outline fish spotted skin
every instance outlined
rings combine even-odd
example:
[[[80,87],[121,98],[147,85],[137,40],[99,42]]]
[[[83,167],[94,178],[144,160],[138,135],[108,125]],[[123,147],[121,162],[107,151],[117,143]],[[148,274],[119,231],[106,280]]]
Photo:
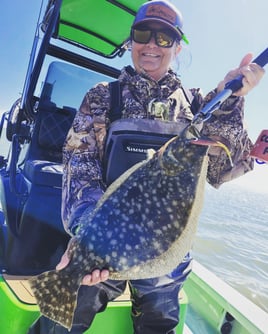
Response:
[[[71,329],[78,289],[83,277],[97,268],[101,269],[105,268],[110,271],[110,279],[138,279],[162,276],[172,271],[182,260],[191,247],[197,227],[198,219],[201,210],[207,170],[207,154],[208,147],[191,144],[196,129],[191,125],[179,136],[172,139],[151,157],[129,169],[110,186],[98,203],[94,211],[85,211],[80,220],[81,226],[77,235],[71,241],[69,250],[70,262],[68,266],[60,271],[54,270],[42,274],[30,280],[30,285],[38,303],[41,313],[66,327]]]

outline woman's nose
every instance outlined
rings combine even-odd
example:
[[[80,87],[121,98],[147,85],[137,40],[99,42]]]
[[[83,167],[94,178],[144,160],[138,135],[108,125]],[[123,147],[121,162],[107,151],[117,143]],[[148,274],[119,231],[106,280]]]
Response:
[[[155,39],[155,35],[153,33],[150,39],[147,44],[147,45],[152,46],[157,46]]]

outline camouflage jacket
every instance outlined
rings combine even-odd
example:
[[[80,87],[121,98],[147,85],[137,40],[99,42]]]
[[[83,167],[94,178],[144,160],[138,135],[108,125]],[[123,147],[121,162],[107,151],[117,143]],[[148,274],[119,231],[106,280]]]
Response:
[[[63,178],[62,213],[63,222],[66,229],[71,235],[79,217],[86,207],[94,206],[105,190],[106,186],[103,181],[102,162],[104,143],[107,128],[110,122],[108,115],[110,107],[110,93],[107,83],[100,83],[87,92],[77,113],[64,145],[63,152],[64,173]],[[122,118],[152,118],[155,112],[153,106],[162,105],[166,106],[160,116],[170,121],[189,123],[193,116],[188,102],[181,88],[181,81],[171,69],[161,80],[155,81],[145,75],[136,73],[133,68],[127,67],[122,70],[119,80],[122,85],[122,97],[123,107]],[[220,149],[209,151],[209,164],[207,176],[207,181],[215,187],[219,187],[222,183],[230,180],[245,173],[253,168],[253,160],[248,156],[252,144],[244,127],[243,120],[243,112],[244,98],[231,97],[224,102],[220,108],[204,125],[202,132],[218,139],[228,146],[232,156],[234,165],[232,168],[226,153]],[[212,99],[216,94],[215,90],[211,92],[203,99],[199,89],[191,89],[191,92],[201,106]]]

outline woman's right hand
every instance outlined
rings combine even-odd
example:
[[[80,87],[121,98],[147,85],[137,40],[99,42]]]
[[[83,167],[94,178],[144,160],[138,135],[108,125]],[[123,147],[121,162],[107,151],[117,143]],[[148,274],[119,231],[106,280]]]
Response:
[[[240,63],[239,67],[228,72],[224,79],[218,84],[217,91],[218,92],[222,91],[225,87],[226,83],[229,82],[234,79],[239,75],[243,76],[242,82],[244,86],[232,95],[236,96],[244,96],[256,86],[262,78],[265,72],[265,70],[260,66],[256,64],[251,62],[253,58],[253,54],[249,53],[243,57],[243,58]]]

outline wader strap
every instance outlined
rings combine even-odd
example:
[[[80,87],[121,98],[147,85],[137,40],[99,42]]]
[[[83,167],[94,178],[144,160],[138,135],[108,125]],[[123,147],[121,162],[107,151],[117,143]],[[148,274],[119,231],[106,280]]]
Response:
[[[110,105],[109,118],[111,122],[112,122],[121,118],[122,114],[122,107],[123,109],[122,102],[122,98],[121,85],[119,81],[117,80],[109,83],[110,99]]]

